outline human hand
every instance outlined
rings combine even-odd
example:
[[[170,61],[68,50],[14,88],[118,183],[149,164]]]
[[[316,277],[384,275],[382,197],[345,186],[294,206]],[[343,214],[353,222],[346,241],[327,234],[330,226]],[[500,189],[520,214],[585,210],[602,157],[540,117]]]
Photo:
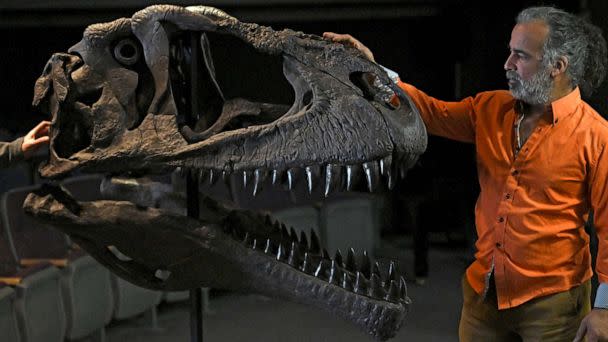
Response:
[[[341,34],[330,32],[323,32],[323,38],[346,45],[351,46],[362,52],[367,59],[373,62],[375,62],[373,54],[369,48],[368,48],[357,39],[348,34]]]
[[[573,342],[580,342],[585,341],[589,342],[604,341],[608,341],[608,310],[604,309],[593,309],[582,321]]]
[[[40,123],[24,136],[23,142],[21,148],[24,154],[25,158],[29,158],[34,152],[44,146],[48,145],[50,139],[48,135],[50,126],[51,125],[50,121],[41,121]]]

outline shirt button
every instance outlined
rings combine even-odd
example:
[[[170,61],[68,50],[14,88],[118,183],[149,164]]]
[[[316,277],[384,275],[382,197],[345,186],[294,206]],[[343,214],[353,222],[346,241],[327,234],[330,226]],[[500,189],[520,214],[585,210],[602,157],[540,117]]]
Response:
[[[501,248],[501,246],[502,248],[501,243],[497,243],[495,244],[497,248]]]
[[[520,172],[517,170],[512,170],[511,173],[512,175],[516,175]]]
[[[510,199],[511,197],[511,195],[507,193],[505,196],[505,199]]]
[[[504,222],[504,218],[503,217],[499,217],[498,222],[500,223]]]

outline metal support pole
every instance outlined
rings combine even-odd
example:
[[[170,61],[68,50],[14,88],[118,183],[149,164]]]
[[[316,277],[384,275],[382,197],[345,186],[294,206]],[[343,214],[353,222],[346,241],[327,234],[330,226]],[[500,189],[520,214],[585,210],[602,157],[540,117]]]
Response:
[[[191,61],[190,86],[191,91],[190,98],[190,115],[186,123],[193,127],[198,119],[199,101],[198,102],[199,74],[200,40],[199,34],[195,32],[190,32],[190,39]],[[190,314],[191,336],[191,342],[203,342],[203,323],[202,300],[202,288],[190,289]],[[199,182],[198,175],[195,170],[189,169],[187,172],[187,213],[189,217],[198,219],[200,216],[198,186]]]

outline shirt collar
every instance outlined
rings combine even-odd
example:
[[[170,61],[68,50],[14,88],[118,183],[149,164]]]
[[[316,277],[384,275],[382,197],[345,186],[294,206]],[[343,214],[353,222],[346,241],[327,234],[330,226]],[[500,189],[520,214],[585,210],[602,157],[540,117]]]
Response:
[[[550,107],[548,109],[549,114],[552,116],[552,124],[556,124],[560,119],[574,112],[582,100],[579,87],[576,88],[566,95],[552,102]],[[524,111],[524,104],[520,101],[516,101],[515,111],[518,115]]]
[[[551,103],[551,110],[553,114],[553,124],[557,123],[560,119],[574,112],[581,102],[582,101],[579,87],[576,88],[568,94],[556,100]]]

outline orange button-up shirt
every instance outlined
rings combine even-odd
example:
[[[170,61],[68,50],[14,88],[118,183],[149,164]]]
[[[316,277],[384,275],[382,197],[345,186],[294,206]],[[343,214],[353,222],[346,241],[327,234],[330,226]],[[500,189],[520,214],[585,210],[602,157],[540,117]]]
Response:
[[[486,290],[489,273],[494,272],[499,309],[511,308],[537,297],[567,290],[589,279],[592,275],[589,239],[583,228],[591,208],[594,212],[594,224],[599,236],[599,250],[596,268],[600,282],[608,282],[608,211],[608,157],[606,147],[608,140],[608,123],[582,99],[578,88],[551,104],[551,109],[538,124],[518,153],[514,152],[514,125],[518,116],[515,111],[516,102],[508,91],[496,91],[484,92],[457,102],[440,101],[405,83],[399,83],[400,87],[409,94],[419,110],[429,133],[456,140],[475,144],[478,174],[481,191],[474,210],[477,233],[475,260],[466,271],[467,279],[474,290],[481,295]]]

